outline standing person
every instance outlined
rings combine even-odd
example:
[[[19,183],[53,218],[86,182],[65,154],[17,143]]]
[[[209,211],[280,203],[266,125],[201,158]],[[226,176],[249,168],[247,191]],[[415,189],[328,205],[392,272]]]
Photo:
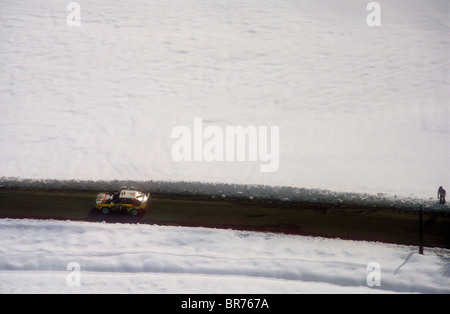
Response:
[[[446,193],[445,188],[444,190],[442,186],[440,186],[438,190],[438,196],[439,202],[440,204],[444,204],[446,203],[445,199]]]

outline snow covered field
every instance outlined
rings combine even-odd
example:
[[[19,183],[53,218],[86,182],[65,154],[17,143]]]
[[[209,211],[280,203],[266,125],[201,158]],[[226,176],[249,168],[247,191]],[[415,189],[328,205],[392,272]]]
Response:
[[[80,0],[81,26],[68,27],[66,7],[69,1],[5,1],[0,2],[0,177],[100,180],[152,180],[276,185],[349,192],[386,193],[427,198],[434,196],[439,185],[450,186],[448,140],[449,136],[448,109],[449,2],[445,0],[409,0],[381,1],[381,27],[369,27],[366,22],[368,1],[246,0],[88,1]],[[271,173],[259,172],[261,162],[175,162],[171,155],[172,144],[171,132],[175,126],[193,127],[194,118],[202,118],[204,126],[279,126],[279,169]]]
[[[423,293],[450,293],[450,250],[425,249],[425,256],[418,255],[416,247],[401,246],[376,243],[258,233],[200,228],[166,227],[151,225],[138,225],[53,221],[21,220],[1,219],[0,224],[0,293],[233,293],[384,293],[408,292]],[[376,283],[376,277],[380,286],[369,287],[367,283]],[[372,263],[379,265],[379,274],[374,267]],[[79,279],[80,286],[72,286]],[[74,262],[80,268],[72,268]]]

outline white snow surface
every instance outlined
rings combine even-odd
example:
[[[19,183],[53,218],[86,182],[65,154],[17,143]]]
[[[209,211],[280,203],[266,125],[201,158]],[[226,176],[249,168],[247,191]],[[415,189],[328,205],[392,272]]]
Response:
[[[450,133],[448,114],[449,22],[449,0],[381,0],[381,27],[369,27],[366,22],[368,1],[244,0],[181,0],[80,1],[81,27],[68,27],[65,1],[0,1],[0,177],[73,180],[147,180],[257,184],[364,193],[387,193],[428,198],[435,195],[438,185],[450,186],[448,140]],[[183,125],[192,128],[195,117],[203,119],[204,126],[280,126],[280,164],[277,172],[260,173],[260,162],[175,162],[171,156],[173,127]]]
[[[83,222],[0,219],[0,293],[237,293],[241,294],[260,293],[450,293],[450,251],[443,249],[425,249],[425,255],[418,255],[416,247],[322,238],[201,228],[171,227],[152,225],[91,223]],[[369,263],[378,263],[380,267],[380,286],[368,287],[367,279],[374,270]],[[74,268],[68,268],[69,263],[77,263],[80,267],[79,286],[67,285],[74,277]]]

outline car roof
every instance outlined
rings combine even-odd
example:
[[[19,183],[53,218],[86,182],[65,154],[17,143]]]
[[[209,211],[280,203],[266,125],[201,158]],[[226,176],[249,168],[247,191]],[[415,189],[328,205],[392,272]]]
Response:
[[[133,199],[138,196],[143,194],[142,192],[134,190],[121,190],[120,194],[120,198],[129,198]]]

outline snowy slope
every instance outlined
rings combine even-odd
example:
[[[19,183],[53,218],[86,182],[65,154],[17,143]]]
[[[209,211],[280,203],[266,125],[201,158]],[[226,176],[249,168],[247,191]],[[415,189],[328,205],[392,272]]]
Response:
[[[416,247],[401,246],[376,243],[258,233],[200,228],[166,227],[151,225],[138,225],[2,219],[0,223],[0,293],[245,293],[390,293],[401,292],[430,293],[450,293],[450,251],[426,249],[424,256],[418,255]],[[367,278],[372,272],[369,263],[378,263],[380,270],[380,286],[368,287]],[[66,269],[70,262],[80,265],[80,286],[68,286],[66,279],[73,275],[73,268]]]
[[[381,6],[381,27],[369,27],[366,23],[368,1],[245,0],[155,1],[78,1],[81,9],[81,27],[67,26],[67,1],[21,1],[1,1],[0,22],[0,177],[103,180],[117,179],[210,182],[277,185],[353,192],[388,193],[425,197],[434,196],[438,185],[449,186],[448,63],[449,41],[448,0],[421,1],[413,0],[378,1]],[[261,174],[258,162],[176,162],[171,158],[172,128],[181,125],[192,127],[195,117],[202,118],[204,125],[280,126],[280,165],[277,172]]]

